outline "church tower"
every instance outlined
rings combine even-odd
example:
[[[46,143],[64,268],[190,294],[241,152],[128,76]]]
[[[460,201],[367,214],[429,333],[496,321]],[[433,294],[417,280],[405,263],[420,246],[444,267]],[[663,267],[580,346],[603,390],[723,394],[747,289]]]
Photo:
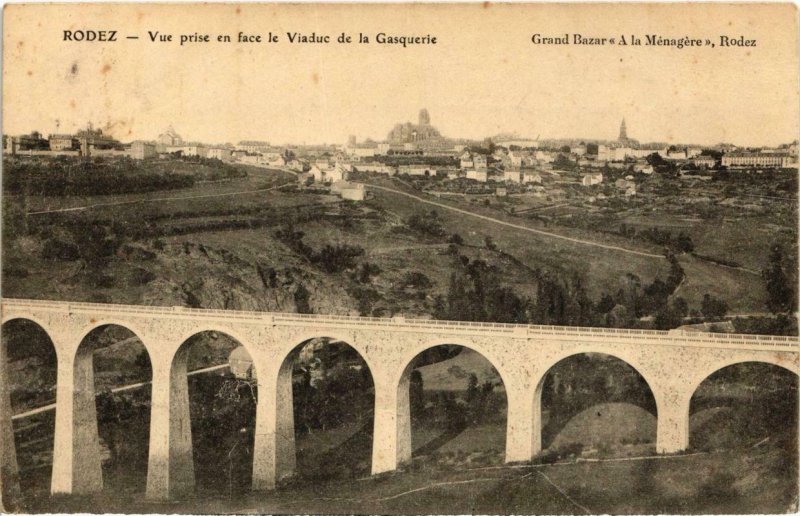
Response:
[[[624,142],[628,140],[627,132],[626,127],[626,122],[625,120],[623,116],[623,118],[620,127],[619,136],[618,140],[621,142]]]
[[[427,110],[423,108],[419,113],[419,121],[418,125],[422,126],[426,126],[430,125],[430,116]]]

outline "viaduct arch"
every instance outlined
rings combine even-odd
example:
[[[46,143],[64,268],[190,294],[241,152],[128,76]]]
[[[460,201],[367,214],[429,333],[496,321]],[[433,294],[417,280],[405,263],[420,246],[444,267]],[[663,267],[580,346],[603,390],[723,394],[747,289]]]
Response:
[[[0,511],[3,511],[3,498],[15,499],[21,495],[19,480],[19,467],[17,459],[15,436],[11,417],[12,413],[11,395],[9,376],[9,345],[5,334],[0,342]],[[55,359],[57,367],[58,361],[55,347],[47,331],[41,322],[33,317],[2,317],[2,328],[4,332],[11,325],[16,323],[33,325],[46,337]],[[11,509],[15,509],[12,504]]]
[[[571,358],[590,353],[601,354],[612,358],[621,362],[635,370],[644,380],[647,386],[655,398],[657,422],[660,420],[659,400],[656,396],[650,381],[647,376],[648,372],[646,366],[638,362],[635,356],[631,356],[627,353],[616,351],[617,352],[594,351],[582,351],[571,350],[558,354],[543,365],[539,371],[543,371],[538,379],[534,393],[533,404],[534,432],[532,446],[533,454],[539,453],[542,449],[542,432],[543,428],[542,419],[542,395],[545,381],[549,373],[559,364]]]
[[[52,493],[77,493],[74,467],[75,385],[73,376],[78,346],[85,333],[102,324],[116,324],[132,330],[141,340],[150,354],[153,373],[147,496],[162,501],[186,491],[192,484],[185,458],[192,441],[185,439],[181,424],[188,408],[183,386],[175,371],[184,371],[186,363],[179,350],[187,338],[201,331],[212,330],[230,335],[248,349],[257,373],[259,392],[257,404],[252,486],[254,490],[273,489],[279,479],[292,472],[288,429],[294,425],[287,417],[286,403],[291,401],[291,383],[286,381],[286,357],[299,344],[313,337],[330,336],[350,344],[362,357],[370,369],[375,387],[372,473],[393,471],[408,454],[401,392],[407,367],[420,351],[445,343],[465,346],[482,354],[501,374],[508,402],[505,461],[529,461],[541,448],[540,390],[542,380],[550,368],[564,358],[579,353],[601,353],[617,357],[635,368],[645,378],[655,398],[658,414],[656,450],[660,453],[676,453],[687,448],[689,403],[696,387],[714,371],[737,362],[758,361],[776,363],[796,374],[800,371],[800,338],[786,337],[526,325],[271,313],[9,299],[2,299],[2,322],[21,317],[38,323],[51,338],[58,357],[56,429],[55,442],[59,452],[54,459]],[[0,428],[6,433],[10,420],[4,359],[0,377]],[[2,472],[9,471],[9,458],[4,451]],[[3,474],[0,483],[14,482],[11,476]]]
[[[405,356],[401,359],[402,368],[398,369],[400,375],[391,379],[389,385],[396,385],[396,418],[397,422],[396,437],[396,466],[402,465],[412,461],[412,444],[410,398],[410,376],[415,367],[415,360],[427,351],[440,346],[452,345],[476,352],[497,371],[503,385],[507,389],[503,372],[499,369],[496,361],[491,358],[491,353],[487,357],[488,349],[481,350],[480,346],[468,345],[457,342],[431,342],[423,341],[418,348],[412,348],[408,353],[411,357]],[[507,416],[507,422],[511,419]]]

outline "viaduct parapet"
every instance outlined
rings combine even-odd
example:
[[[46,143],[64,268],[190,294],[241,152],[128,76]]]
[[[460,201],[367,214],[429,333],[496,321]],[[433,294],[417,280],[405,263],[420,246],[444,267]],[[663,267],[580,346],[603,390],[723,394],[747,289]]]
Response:
[[[373,474],[391,471],[411,459],[409,383],[413,359],[425,350],[443,344],[461,345],[482,354],[500,374],[508,401],[505,458],[506,462],[528,461],[541,451],[541,398],[545,375],[557,362],[579,353],[601,353],[616,357],[636,369],[646,381],[656,401],[658,453],[676,453],[689,447],[689,406],[692,395],[703,380],[724,367],[743,362],[763,362],[780,366],[796,374],[800,373],[800,341],[794,337],[461,322],[408,319],[310,315],[10,299],[2,299],[2,323],[21,318],[38,324],[52,340],[58,360],[52,493],[93,493],[102,489],[101,455],[97,430],[92,351],[80,343],[93,329],[112,324],[127,328],[139,338],[149,354],[153,373],[148,473],[146,494],[149,499],[164,500],[193,492],[194,481],[187,375],[188,338],[205,331],[221,332],[237,340],[251,355],[258,380],[252,486],[256,490],[273,489],[278,481],[295,473],[295,451],[290,354],[298,345],[313,338],[328,337],[346,342],[361,355],[371,371],[375,392],[372,464]],[[2,444],[0,487],[12,493],[17,475],[7,375],[6,341],[0,347],[0,440]]]

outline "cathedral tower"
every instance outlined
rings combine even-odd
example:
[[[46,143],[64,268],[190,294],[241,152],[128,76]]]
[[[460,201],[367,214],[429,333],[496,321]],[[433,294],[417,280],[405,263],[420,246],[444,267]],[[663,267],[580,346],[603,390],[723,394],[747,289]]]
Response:
[[[426,126],[430,125],[430,116],[427,110],[423,108],[423,109],[420,110],[419,115],[419,120],[418,125],[422,126]]]

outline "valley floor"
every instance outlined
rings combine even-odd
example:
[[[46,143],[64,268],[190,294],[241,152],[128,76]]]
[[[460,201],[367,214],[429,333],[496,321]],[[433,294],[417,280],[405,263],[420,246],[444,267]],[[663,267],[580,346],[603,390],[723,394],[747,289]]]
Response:
[[[43,509],[54,512],[223,513],[328,513],[420,514],[517,513],[543,514],[724,513],[784,513],[797,511],[796,472],[790,472],[780,451],[767,447],[663,457],[593,461],[571,461],[546,465],[510,465],[452,469],[439,467],[417,460],[407,471],[355,480],[288,484],[272,492],[197,499],[166,504],[146,503],[139,495],[124,496],[108,493],[89,499],[65,498],[51,500]]]

